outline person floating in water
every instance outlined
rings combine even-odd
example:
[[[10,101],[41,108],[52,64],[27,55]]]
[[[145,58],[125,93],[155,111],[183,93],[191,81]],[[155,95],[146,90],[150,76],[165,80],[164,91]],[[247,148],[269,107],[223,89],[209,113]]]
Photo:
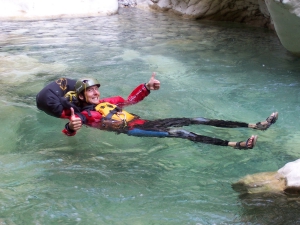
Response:
[[[92,127],[103,130],[112,131],[118,133],[123,133],[131,136],[148,137],[159,137],[180,138],[202,143],[223,146],[229,146],[238,149],[251,149],[255,146],[257,139],[257,135],[253,135],[245,141],[236,142],[200,135],[178,127],[193,125],[206,125],[227,128],[250,128],[260,130],[266,130],[278,120],[278,112],[274,112],[264,121],[251,124],[252,123],[211,119],[201,117],[193,118],[171,118],[152,120],[143,119],[136,115],[122,109],[126,106],[135,104],[141,101],[150,94],[150,90],[159,90],[160,86],[160,82],[155,77],[154,72],[148,83],[138,85],[125,100],[122,96],[118,96],[100,99],[100,84],[97,79],[91,78],[82,78],[76,81],[68,78],[62,78],[49,84],[39,92],[36,98],[38,108],[50,115],[61,118],[69,119],[62,132],[69,136],[74,136],[83,124]]]

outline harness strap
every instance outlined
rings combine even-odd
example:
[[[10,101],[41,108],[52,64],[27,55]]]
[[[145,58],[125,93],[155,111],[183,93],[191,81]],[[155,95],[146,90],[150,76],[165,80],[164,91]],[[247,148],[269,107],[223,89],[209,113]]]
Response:
[[[108,113],[107,116],[104,117],[107,119],[112,119],[112,116],[116,114],[117,116],[118,112],[119,112],[121,111],[116,108],[115,109],[109,111],[109,115]]]

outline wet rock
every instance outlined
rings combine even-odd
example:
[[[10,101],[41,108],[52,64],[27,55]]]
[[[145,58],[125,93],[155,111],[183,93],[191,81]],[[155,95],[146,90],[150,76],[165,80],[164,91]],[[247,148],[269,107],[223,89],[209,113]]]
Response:
[[[232,188],[236,191],[243,194],[248,193],[248,194],[261,193],[276,193],[295,194],[300,195],[300,159],[296,160],[297,161],[287,163],[286,165],[277,171],[273,172],[257,173],[258,174],[248,175],[244,177],[237,182],[232,185]]]
[[[232,188],[236,191],[242,193],[249,193],[254,194],[252,193],[269,192],[281,192],[284,190],[285,186],[285,178],[276,172],[266,172],[264,173],[259,173],[251,175],[248,175],[244,177],[240,180],[232,185]]]

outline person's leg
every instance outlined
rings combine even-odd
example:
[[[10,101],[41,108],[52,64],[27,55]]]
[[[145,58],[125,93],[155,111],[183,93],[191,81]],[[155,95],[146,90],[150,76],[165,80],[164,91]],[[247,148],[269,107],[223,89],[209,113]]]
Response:
[[[233,142],[216,138],[200,135],[195,133],[180,129],[181,130],[169,130],[169,132],[167,132],[171,135],[165,137],[171,137],[187,139],[195,142],[199,142],[203,143],[208,144],[223,146],[229,146],[238,149],[252,149],[255,145],[258,137],[255,135],[253,135],[245,141],[237,142]]]
[[[218,127],[235,128],[242,127],[246,127],[261,130],[265,130],[267,129],[273,124],[277,121],[278,117],[278,112],[273,112],[265,121],[259,122],[255,124],[248,123],[235,121],[218,120],[214,119],[209,119],[201,117],[191,119],[191,124],[197,124],[208,125]]]
[[[232,128],[245,127],[249,127],[249,124],[244,122],[232,121],[221,120],[215,119],[211,119],[200,117],[196,118],[191,119],[191,124],[197,124],[213,126],[217,127]]]
[[[155,130],[167,130],[172,127],[181,127],[185,126],[201,124],[202,125],[208,125],[218,127],[234,128],[241,127],[248,127],[249,124],[243,122],[229,121],[212,119],[202,118],[204,117],[200,117],[196,118],[173,118],[159,119],[151,121],[146,121],[145,123],[141,125],[136,125],[142,127],[146,129]]]
[[[249,124],[249,127],[254,129],[263,130],[267,130],[272,124],[276,123],[276,122],[278,118],[278,112],[273,112],[266,120],[261,122],[257,122],[256,124]]]
[[[174,126],[174,121],[180,121],[177,119],[168,119],[151,121],[147,121],[143,124],[136,124],[131,126],[130,129],[121,131],[121,133],[125,133],[131,136],[148,137],[161,137],[178,138],[187,139],[196,142],[201,142],[207,144],[217,145],[222,146],[228,146],[240,149],[252,149],[256,142],[257,136],[250,137],[247,141],[241,142],[230,142],[226,140],[219,139],[201,135],[181,129],[171,129],[167,127],[171,124]],[[189,119],[181,119],[181,123],[176,123],[176,125],[183,124],[186,126],[191,123]]]
[[[257,135],[253,135],[245,141],[239,142],[230,142],[229,141],[228,146],[230,146],[237,149],[245,149],[243,150],[252,149],[254,147],[257,141],[258,137]]]
[[[210,119],[202,117],[192,118],[173,118],[159,119],[151,121],[147,121],[143,124],[141,126],[146,129],[155,130],[167,130],[168,128],[175,127],[179,127],[199,124],[200,125],[206,125],[218,127],[231,128],[235,128],[244,127],[261,130],[265,130],[267,129],[278,120],[278,112],[274,112],[264,121],[253,124],[244,122],[232,121],[214,119]]]

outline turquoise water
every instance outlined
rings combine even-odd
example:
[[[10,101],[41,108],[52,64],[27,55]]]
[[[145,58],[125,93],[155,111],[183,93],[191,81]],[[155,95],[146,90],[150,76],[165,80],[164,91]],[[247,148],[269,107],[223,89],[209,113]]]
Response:
[[[300,155],[299,144],[299,115],[300,59],[292,56],[282,47],[276,35],[268,30],[229,23],[189,21],[159,13],[144,12],[137,9],[122,9],[118,15],[107,17],[66,19],[45,21],[1,22],[0,43],[0,103],[2,125],[0,129],[0,224],[187,224],[201,225],[208,224],[299,224],[299,199],[272,195],[240,195],[231,188],[231,184],[248,174],[277,170],[289,162],[298,159]],[[246,140],[252,133],[259,136],[257,146],[251,151],[240,151],[227,147],[221,147],[190,142],[186,140],[130,137],[84,127],[75,137],[66,137],[60,133],[66,121],[51,117],[38,110],[35,105],[35,95],[48,83],[60,77],[78,78],[84,76],[95,77],[101,81],[101,97],[117,95],[127,96],[136,85],[148,81],[153,71],[157,71],[157,77],[161,82],[161,90],[152,92],[143,102],[126,109],[147,119],[175,117],[202,117],[242,121],[254,123],[265,119],[273,111],[279,111],[279,121],[266,132],[247,129],[229,129],[199,126],[188,127],[187,129],[205,135],[236,141]]]

